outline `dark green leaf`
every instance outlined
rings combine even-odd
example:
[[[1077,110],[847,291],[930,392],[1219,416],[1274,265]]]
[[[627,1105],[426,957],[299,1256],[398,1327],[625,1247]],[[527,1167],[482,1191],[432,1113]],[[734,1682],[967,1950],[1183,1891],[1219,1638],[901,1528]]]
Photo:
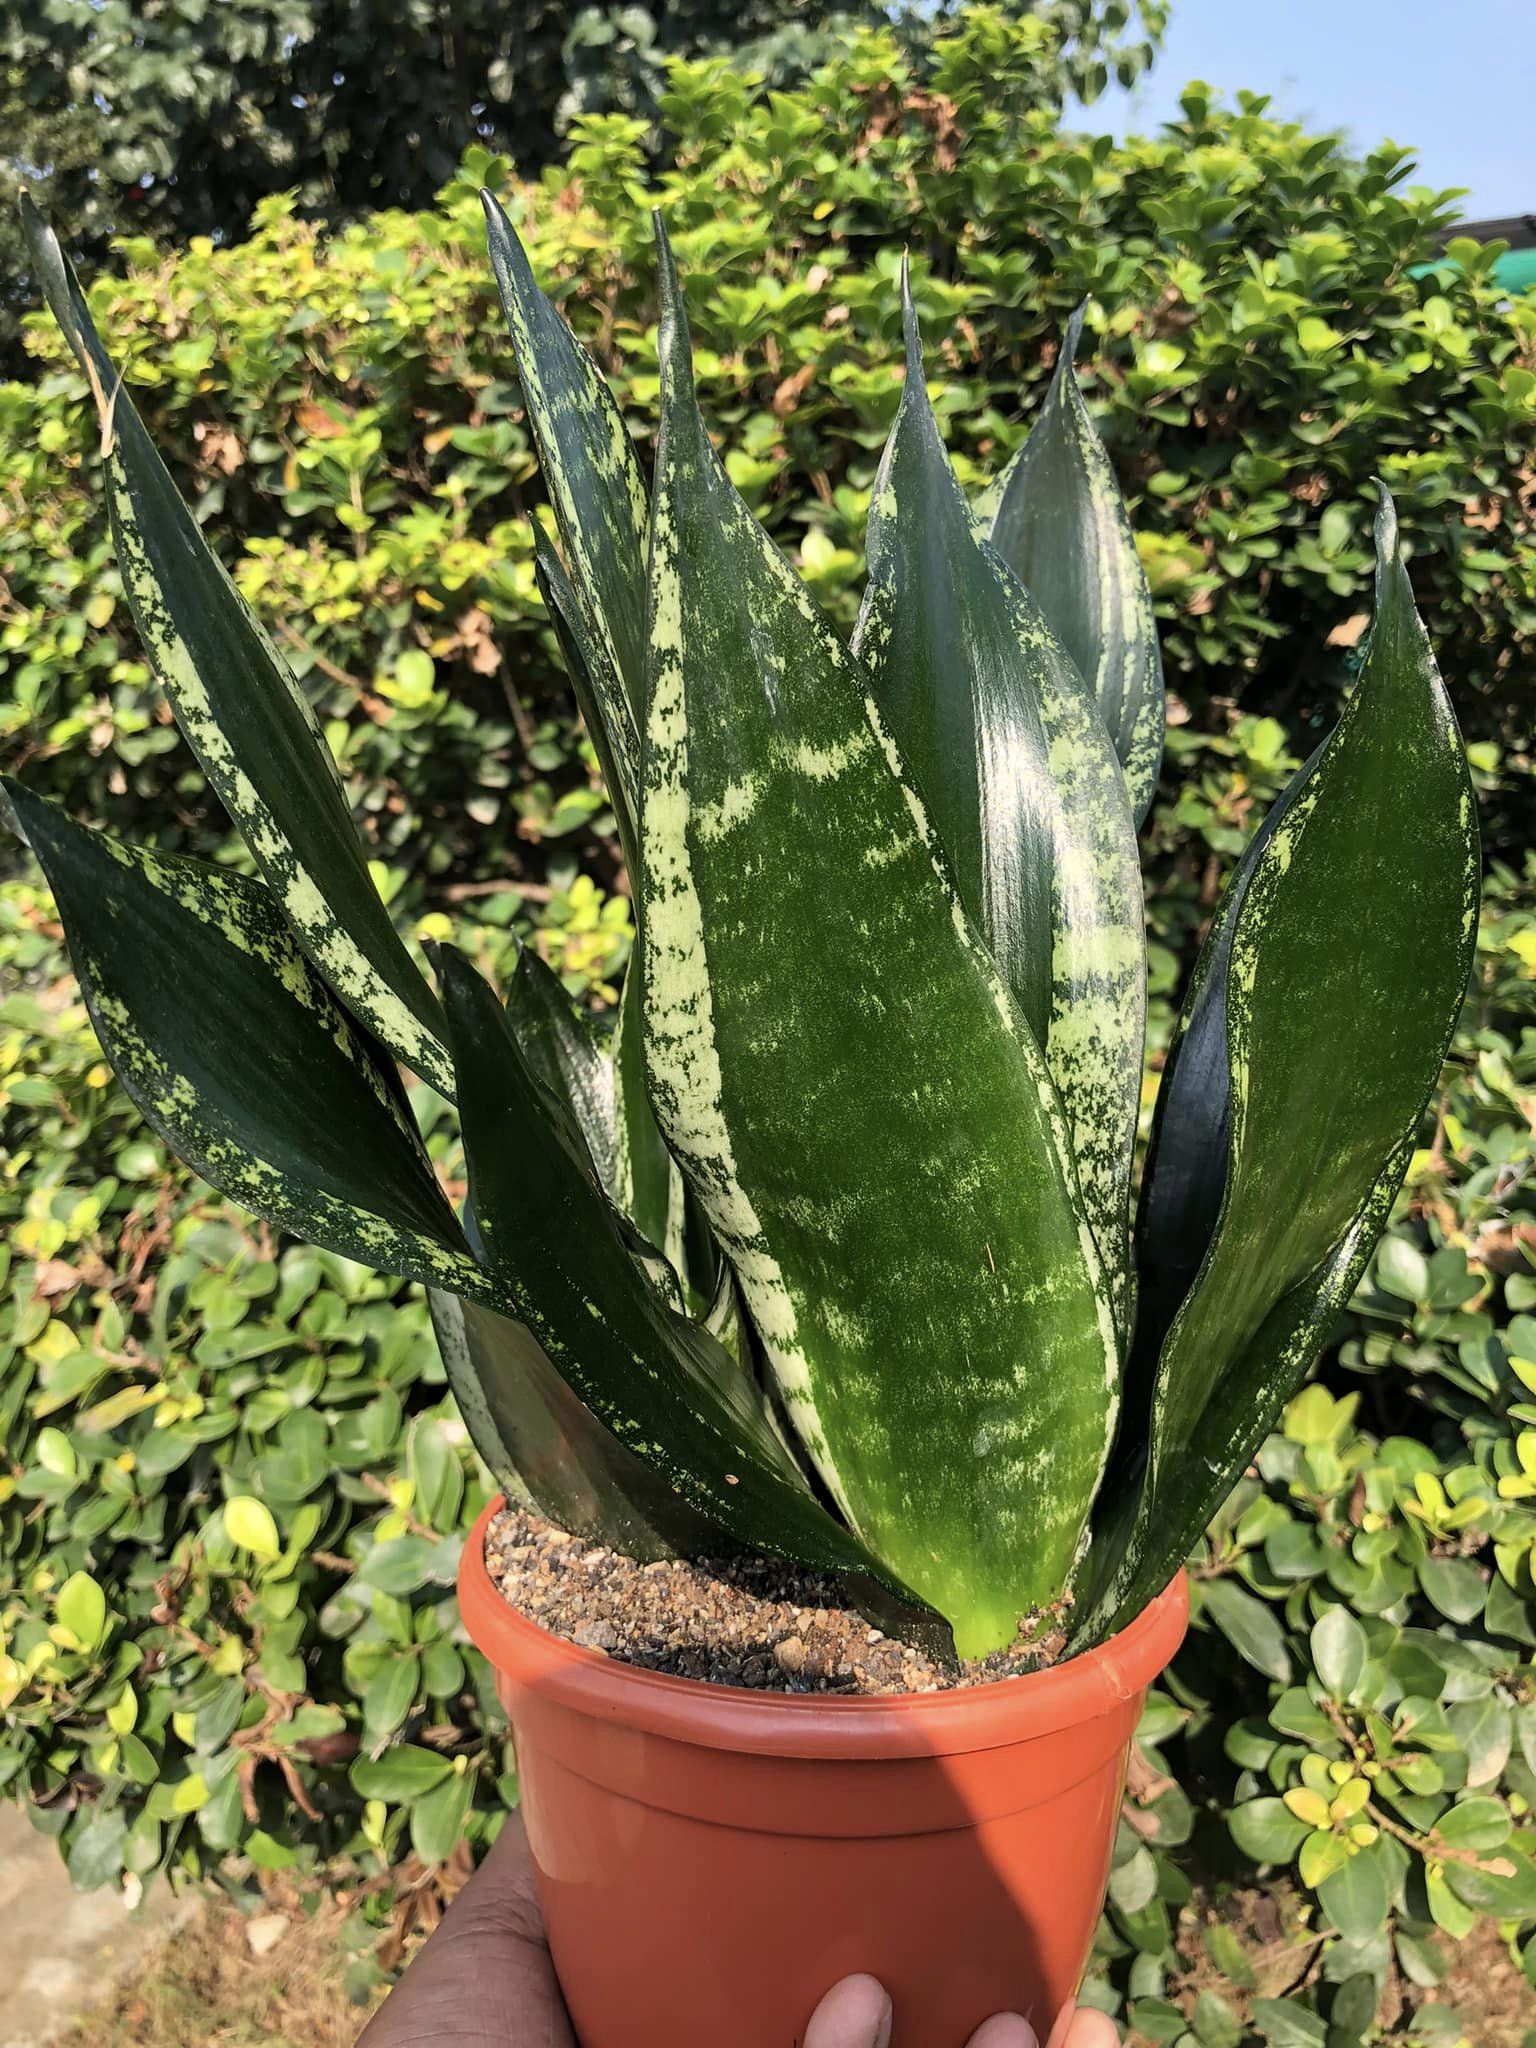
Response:
[[[618,1148],[613,1070],[590,1024],[553,971],[529,944],[521,946],[505,999],[511,1027],[534,1074],[571,1112],[585,1139],[591,1159],[605,1185],[614,1188]]]
[[[1383,494],[1378,520],[1377,616],[1358,682],[1335,731],[1299,774],[1240,871],[1203,955],[1148,1169],[1137,1258],[1166,1234],[1151,1226],[1156,1214],[1218,1215],[1200,1267],[1154,1359],[1139,1327],[1126,1400],[1131,1432],[1151,1409],[1151,1467],[1128,1552],[1113,1563],[1128,1518],[1122,1489],[1100,1553],[1114,1578],[1103,1612],[1131,1612],[1165,1583],[1300,1381],[1368,1259],[1413,1146],[1424,1101],[1438,1076],[1469,973],[1477,926],[1478,848],[1473,791],[1452,712],[1412,602],[1390,500]],[[1170,1123],[1176,1112],[1202,1129],[1200,1193],[1163,1184],[1164,1147],[1186,1162],[1190,1149]],[[1193,1040],[1204,1080],[1183,1087],[1178,1069]]]
[[[817,1504],[791,1458],[768,1428],[752,1387],[709,1333],[672,1310],[638,1270],[623,1221],[596,1180],[575,1125],[531,1073],[489,988],[457,954],[443,954],[444,992],[459,1084],[473,1204],[488,1264],[511,1314],[528,1327],[556,1372],[633,1456],[674,1489],[695,1522],[702,1516],[747,1546],[835,1572],[874,1571],[899,1593],[899,1582]],[[495,1435],[524,1421],[523,1411],[491,1408]]]
[[[1266,1675],[1283,1683],[1289,1680],[1292,1669],[1283,1627],[1274,1610],[1229,1578],[1211,1580],[1201,1588],[1202,1606],[1244,1659]]]
[[[1323,1881],[1317,1890],[1324,1909],[1340,1932],[1350,1939],[1365,1939],[1378,1934],[1387,1922],[1390,1900],[1390,1886],[1385,1857],[1377,1853],[1380,1843],[1361,1848],[1347,1858],[1340,1870]]]
[[[647,1561],[688,1551],[727,1550],[731,1544],[719,1525],[689,1508],[667,1481],[625,1447],[568,1386],[527,1327],[480,1305],[434,1291],[430,1298],[432,1317],[449,1380],[472,1438],[498,1484],[510,1499],[525,1501],[560,1526],[585,1539]]]
[[[1513,1724],[1510,1709],[1492,1694],[1451,1705],[1446,1711],[1449,1727],[1466,1756],[1467,1786],[1475,1788],[1496,1782],[1507,1762],[1513,1745]]]
[[[438,1561],[444,1546],[432,1537],[410,1534],[373,1544],[359,1567],[355,1583],[364,1587],[374,1587],[399,1598],[413,1594],[424,1585],[442,1579]]]
[[[1509,1840],[1513,1824],[1509,1810],[1502,1800],[1489,1796],[1471,1796],[1458,1801],[1436,1822],[1435,1833],[1441,1840],[1458,1848],[1481,1853],[1499,1849]]]
[[[1314,2014],[1299,2005],[1285,1999],[1254,1999],[1251,2009],[1252,2021],[1271,2048],[1325,2048],[1327,2030],[1323,2022]]]
[[[1381,1245],[1376,1266],[1376,1277],[1386,1290],[1411,1303],[1427,1301],[1430,1290],[1429,1264],[1418,1247],[1402,1237],[1393,1235],[1386,1238]]]
[[[623,418],[603,377],[536,283],[520,241],[495,197],[484,193],[491,261],[509,326],[530,423],[566,563],[587,634],[604,649],[604,670],[622,679],[637,723],[643,712],[646,661],[645,488]]]
[[[451,1088],[438,1004],[393,926],[373,884],[338,775],[300,686],[209,551],[121,385],[54,234],[24,197],[22,211],[34,263],[48,302],[92,389],[101,418],[114,535],[125,594],[178,722],[304,949],[344,1004],[407,1064],[442,1088]]]
[[[640,749],[635,715],[606,645],[589,629],[579,600],[559,559],[536,524],[534,528],[536,579],[553,621],[576,699],[598,758],[618,826],[627,869],[632,878],[638,876],[638,788]]]
[[[879,709],[922,791],[967,913],[1006,978],[1045,1057],[1067,1115],[1083,1204],[1114,1287],[1122,1328],[1129,1321],[1131,1285],[1128,1234],[1132,1156],[1141,1088],[1145,1003],[1145,954],[1139,858],[1122,773],[1088,690],[1031,597],[981,537],[946,455],[924,384],[921,346],[909,293],[903,290],[908,356],[905,390],[872,496],[868,534],[869,584],[853,645],[870,665]]]
[[[178,1155],[219,1189],[279,1225],[353,1259],[430,1283],[484,1286],[386,1065],[310,966],[263,886],[198,861],[152,854],[93,834],[15,784],[5,786],[57,900],[86,1003],[104,1050],[135,1105]]]
[[[65,1854],[69,1878],[75,1889],[89,1890],[115,1881],[121,1873],[128,1831],[127,1815],[120,1809],[89,1810],[70,1834]]]
[[[1127,776],[1135,821],[1144,819],[1155,793],[1163,741],[1165,714],[1161,656],[1150,594],[1114,469],[1084,404],[1074,368],[1083,318],[1080,308],[1068,325],[1047,397],[1024,445],[978,509],[997,551],[1028,588],[1090,687]]]
[[[1417,1564],[1419,1583],[1425,1595],[1437,1610],[1451,1620],[1465,1624],[1482,1614],[1487,1591],[1487,1579],[1471,1560],[1462,1558],[1426,1556]]]
[[[662,432],[652,528],[652,672],[642,805],[646,1058],[656,1115],[730,1258],[796,1428],[838,1503],[877,1553],[954,1621],[966,1653],[1011,1641],[1021,1612],[1054,1596],[1072,1570],[1084,1510],[1102,1464],[1114,1402],[1115,1338],[1100,1261],[1076,1208],[1067,1125],[1037,1048],[952,893],[921,805],[868,695],[868,680],[731,487],[697,411],[679,292],[663,248]]]
[[[419,1666],[416,1657],[404,1651],[392,1651],[368,1682],[361,1699],[365,1739],[376,1745],[401,1725],[413,1706],[418,1688]]]
[[[360,1757],[352,1764],[349,1774],[353,1786],[363,1798],[399,1802],[414,1800],[440,1784],[452,1773],[452,1763],[440,1754],[412,1744],[395,1744],[377,1758]]]
[[[1215,1991],[1207,1989],[1198,1993],[1191,2018],[1194,2036],[1201,2048],[1241,2048],[1244,2030],[1229,2004]]]
[[[1319,1677],[1334,1699],[1347,1700],[1352,1696],[1364,1670],[1368,1652],[1368,1645],[1364,1630],[1346,1607],[1334,1606],[1326,1610],[1313,1626],[1310,1639],[1313,1661]]]
[[[1457,1860],[1446,1860],[1445,1878],[1460,1901],[1482,1913],[1508,1920],[1524,1920],[1536,1915],[1536,1864],[1528,1847],[1512,1841],[1497,1852],[1481,1856],[1474,1866]]]
[[[441,1783],[412,1801],[409,1811],[411,1845],[424,1863],[435,1864],[447,1861],[461,1838],[471,1805],[474,1787],[473,1776],[467,1769],[454,1772]]]

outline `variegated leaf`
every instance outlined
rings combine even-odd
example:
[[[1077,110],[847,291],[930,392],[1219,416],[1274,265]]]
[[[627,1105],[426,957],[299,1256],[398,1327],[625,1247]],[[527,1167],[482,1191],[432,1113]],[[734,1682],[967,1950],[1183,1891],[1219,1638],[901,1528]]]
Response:
[[[182,730],[218,795],[248,843],[265,880],[303,947],[347,1007],[408,1065],[443,1090],[452,1089],[437,1001],[395,930],[373,884],[337,772],[301,687],[208,548],[132,406],[100,341],[77,281],[50,229],[25,199],[23,213],[32,258],[48,302],[90,385],[100,414],[110,513],[120,572],[133,616]]]
[[[535,525],[535,570],[539,588],[553,621],[581,714],[596,751],[617,824],[626,865],[631,878],[638,875],[638,805],[639,739],[634,717],[622,683],[601,641],[588,630],[581,606],[559,559]]]
[[[1047,397],[1024,445],[976,508],[995,547],[1031,592],[1091,688],[1126,774],[1135,820],[1140,825],[1156,792],[1166,718],[1161,656],[1150,593],[1116,475],[1081,394],[1074,367],[1084,315],[1080,307],[1067,327]]]
[[[404,1105],[393,1072],[313,970],[264,886],[197,861],[156,855],[92,833],[12,782],[5,784],[17,817],[53,889],[86,1005],[107,1057],[134,1104],[177,1155],[217,1188],[277,1225],[355,1260],[439,1286],[484,1286]]]
[[[484,193],[490,254],[509,328],[542,474],[553,508],[562,549],[587,632],[601,647],[605,666],[623,679],[636,720],[642,715],[645,668],[645,489],[627,429],[606,381],[537,284],[520,241],[495,197]]]
[[[906,388],[872,494],[868,536],[869,584],[854,641],[873,671],[879,708],[923,790],[968,913],[1006,977],[1045,1056],[1067,1114],[1084,1208],[1111,1278],[1120,1329],[1128,1329],[1131,1297],[1129,1234],[1132,1159],[1140,1095],[1145,1014],[1145,948],[1139,859],[1124,777],[1090,693],[1029,594],[981,536],[947,457],[925,387],[917,319],[904,275],[903,299],[908,358]]]
[[[1079,1650],[1123,1627],[1168,1584],[1274,1427],[1286,1402],[1302,1383],[1365,1272],[1379,1236],[1387,1224],[1413,1148],[1411,1137],[1395,1150],[1354,1217],[1320,1264],[1276,1302],[1248,1343],[1237,1366],[1214,1383],[1206,1407],[1190,1421],[1176,1451],[1151,1452],[1164,1482],[1160,1493],[1146,1487],[1147,1443],[1122,1479],[1105,1483],[1103,1519],[1095,1529],[1086,1576],[1089,1598],[1082,1603],[1083,1625],[1073,1644]]]
[[[428,1299],[447,1378],[475,1446],[507,1498],[529,1506],[577,1536],[643,1560],[684,1554],[724,1556],[737,1546],[719,1525],[690,1508],[665,1480],[621,1444],[562,1379],[527,1326],[468,1301],[434,1290]]]
[[[688,1507],[722,1526],[742,1545],[824,1570],[876,1574],[904,1607],[907,1627],[917,1626],[916,1608],[897,1577],[822,1508],[764,1419],[752,1386],[704,1327],[671,1310],[637,1270],[620,1216],[596,1180],[575,1124],[534,1077],[490,989],[458,955],[443,952],[443,985],[459,1085],[473,1206],[488,1266],[507,1303],[506,1313],[527,1326],[557,1373],[624,1447],[664,1481]]]
[[[711,1250],[706,1227],[701,1240],[699,1220],[690,1216],[690,1205],[681,1172],[666,1146],[647,1095],[644,1065],[642,1001],[643,985],[636,958],[627,972],[612,1044],[616,1109],[616,1168],[613,1190],[618,1204],[645,1238],[658,1248],[686,1286],[686,1294],[697,1305],[711,1297],[718,1274],[718,1253]],[[690,1276],[690,1249],[698,1272]]]
[[[1383,1226],[1454,1029],[1475,949],[1479,868],[1474,794],[1452,711],[1413,603],[1390,500],[1383,491],[1377,523],[1377,610],[1360,677],[1334,732],[1297,776],[1239,873],[1207,945],[1165,1083],[1169,1095],[1148,1169],[1137,1243],[1149,1266],[1126,1406],[1128,1442],[1150,1436],[1150,1471],[1127,1553],[1100,1557],[1107,1625],[1154,1593],[1196,1537],[1304,1374]],[[1175,1302],[1191,1261],[1179,1248],[1180,1223],[1209,1233],[1197,1270]]]
[[[1054,1597],[1069,1576],[1113,1421],[1116,1341],[1096,1246],[1075,1205],[1067,1125],[1037,1046],[955,895],[924,809],[869,692],[869,681],[731,487],[696,409],[683,307],[663,243],[662,422],[652,526],[652,667],[642,793],[646,1058],[656,1114],[728,1253],[797,1432],[839,1505],[876,1554],[950,1618],[965,1654],[1010,1641],[1023,1611]]]

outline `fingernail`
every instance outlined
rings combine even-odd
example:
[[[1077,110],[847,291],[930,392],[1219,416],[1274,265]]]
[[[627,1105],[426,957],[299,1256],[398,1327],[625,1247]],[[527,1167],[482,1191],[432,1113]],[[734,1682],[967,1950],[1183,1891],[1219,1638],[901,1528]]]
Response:
[[[889,1994],[883,1993],[883,2003],[876,2027],[871,2039],[871,2048],[889,2048],[893,2023],[893,2006]]]
[[[967,2048],[1039,2048],[1037,2033],[1026,2019],[1015,2013],[1002,2013],[990,2017],[972,2037]]]

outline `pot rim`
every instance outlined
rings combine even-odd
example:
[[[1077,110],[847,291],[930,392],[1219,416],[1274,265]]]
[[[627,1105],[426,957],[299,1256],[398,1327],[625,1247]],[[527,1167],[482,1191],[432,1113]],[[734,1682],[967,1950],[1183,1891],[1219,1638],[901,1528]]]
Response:
[[[934,1756],[989,1749],[1026,1741],[1113,1712],[1142,1692],[1170,1662],[1185,1634],[1190,1600],[1183,1570],[1128,1626],[1106,1642],[1046,1671],[944,1692],[855,1697],[761,1692],[645,1670],[605,1656],[542,1628],[509,1603],[490,1578],[484,1556],[487,1528],[505,1503],[499,1494],[482,1510],[464,1546],[457,1580],[460,1612],[469,1636],[502,1675],[552,1706],[692,1745],[749,1754],[809,1757]]]

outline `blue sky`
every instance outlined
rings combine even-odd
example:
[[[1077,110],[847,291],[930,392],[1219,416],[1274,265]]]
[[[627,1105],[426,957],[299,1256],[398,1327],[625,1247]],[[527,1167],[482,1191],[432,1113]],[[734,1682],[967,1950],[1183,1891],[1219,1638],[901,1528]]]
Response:
[[[1230,94],[1240,87],[1270,93],[1278,111],[1320,129],[1344,129],[1360,147],[1388,138],[1414,147],[1420,168],[1411,182],[1471,188],[1463,208],[1470,219],[1536,212],[1536,0],[1299,0],[1175,0],[1166,42],[1153,71],[1128,93],[1114,88],[1078,118],[1092,132],[1148,131],[1176,115],[1179,90],[1190,78],[1201,78]]]

